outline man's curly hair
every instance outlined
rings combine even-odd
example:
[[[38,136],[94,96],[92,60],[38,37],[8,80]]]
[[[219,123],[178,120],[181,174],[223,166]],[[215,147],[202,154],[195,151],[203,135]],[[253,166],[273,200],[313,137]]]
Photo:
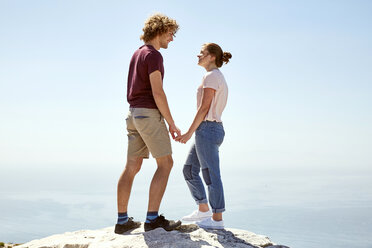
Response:
[[[173,32],[174,35],[178,30],[179,26],[176,21],[162,14],[155,14],[151,16],[145,21],[145,25],[143,29],[143,33],[140,38],[142,40],[145,42],[148,42],[155,38],[156,36],[161,35],[168,32]]]

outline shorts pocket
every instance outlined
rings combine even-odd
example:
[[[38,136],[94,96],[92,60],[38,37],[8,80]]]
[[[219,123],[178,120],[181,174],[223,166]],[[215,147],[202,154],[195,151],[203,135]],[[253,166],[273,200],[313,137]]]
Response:
[[[211,183],[210,175],[209,173],[209,169],[207,168],[203,169],[202,168],[202,173],[204,180],[206,184],[206,185],[210,185]]]
[[[183,172],[185,180],[192,180],[192,176],[191,169],[192,169],[191,165],[184,165]]]
[[[150,118],[148,117],[150,116],[136,116],[133,118],[138,119]]]

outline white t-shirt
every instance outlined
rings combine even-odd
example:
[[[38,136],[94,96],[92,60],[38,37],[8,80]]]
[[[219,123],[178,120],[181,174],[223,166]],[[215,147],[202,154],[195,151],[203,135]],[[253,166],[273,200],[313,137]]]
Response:
[[[223,111],[226,105],[228,96],[228,89],[227,84],[223,75],[219,69],[214,69],[206,73],[203,78],[202,83],[198,88],[197,93],[197,108],[199,109],[202,100],[203,90],[205,88],[211,88],[215,90],[215,94],[212,101],[210,108],[204,120],[222,122],[221,117]]]

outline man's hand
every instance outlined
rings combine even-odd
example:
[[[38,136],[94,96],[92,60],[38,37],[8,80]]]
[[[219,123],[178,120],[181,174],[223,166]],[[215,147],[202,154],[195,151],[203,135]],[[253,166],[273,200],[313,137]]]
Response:
[[[179,128],[174,124],[170,125],[169,126],[169,131],[173,139],[175,139],[181,136],[181,132]]]
[[[179,142],[184,144],[191,138],[193,133],[188,132],[184,134],[177,137],[176,138],[175,140]]]

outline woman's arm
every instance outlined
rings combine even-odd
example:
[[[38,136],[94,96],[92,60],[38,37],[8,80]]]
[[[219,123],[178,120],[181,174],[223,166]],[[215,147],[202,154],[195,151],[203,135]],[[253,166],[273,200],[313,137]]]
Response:
[[[214,96],[215,94],[215,90],[211,88],[204,88],[203,91],[202,97],[201,104],[194,119],[194,120],[189,129],[186,133],[182,135],[177,137],[175,140],[180,142],[182,143],[186,143],[191,137],[195,131],[199,126],[204,119],[208,112]]]

